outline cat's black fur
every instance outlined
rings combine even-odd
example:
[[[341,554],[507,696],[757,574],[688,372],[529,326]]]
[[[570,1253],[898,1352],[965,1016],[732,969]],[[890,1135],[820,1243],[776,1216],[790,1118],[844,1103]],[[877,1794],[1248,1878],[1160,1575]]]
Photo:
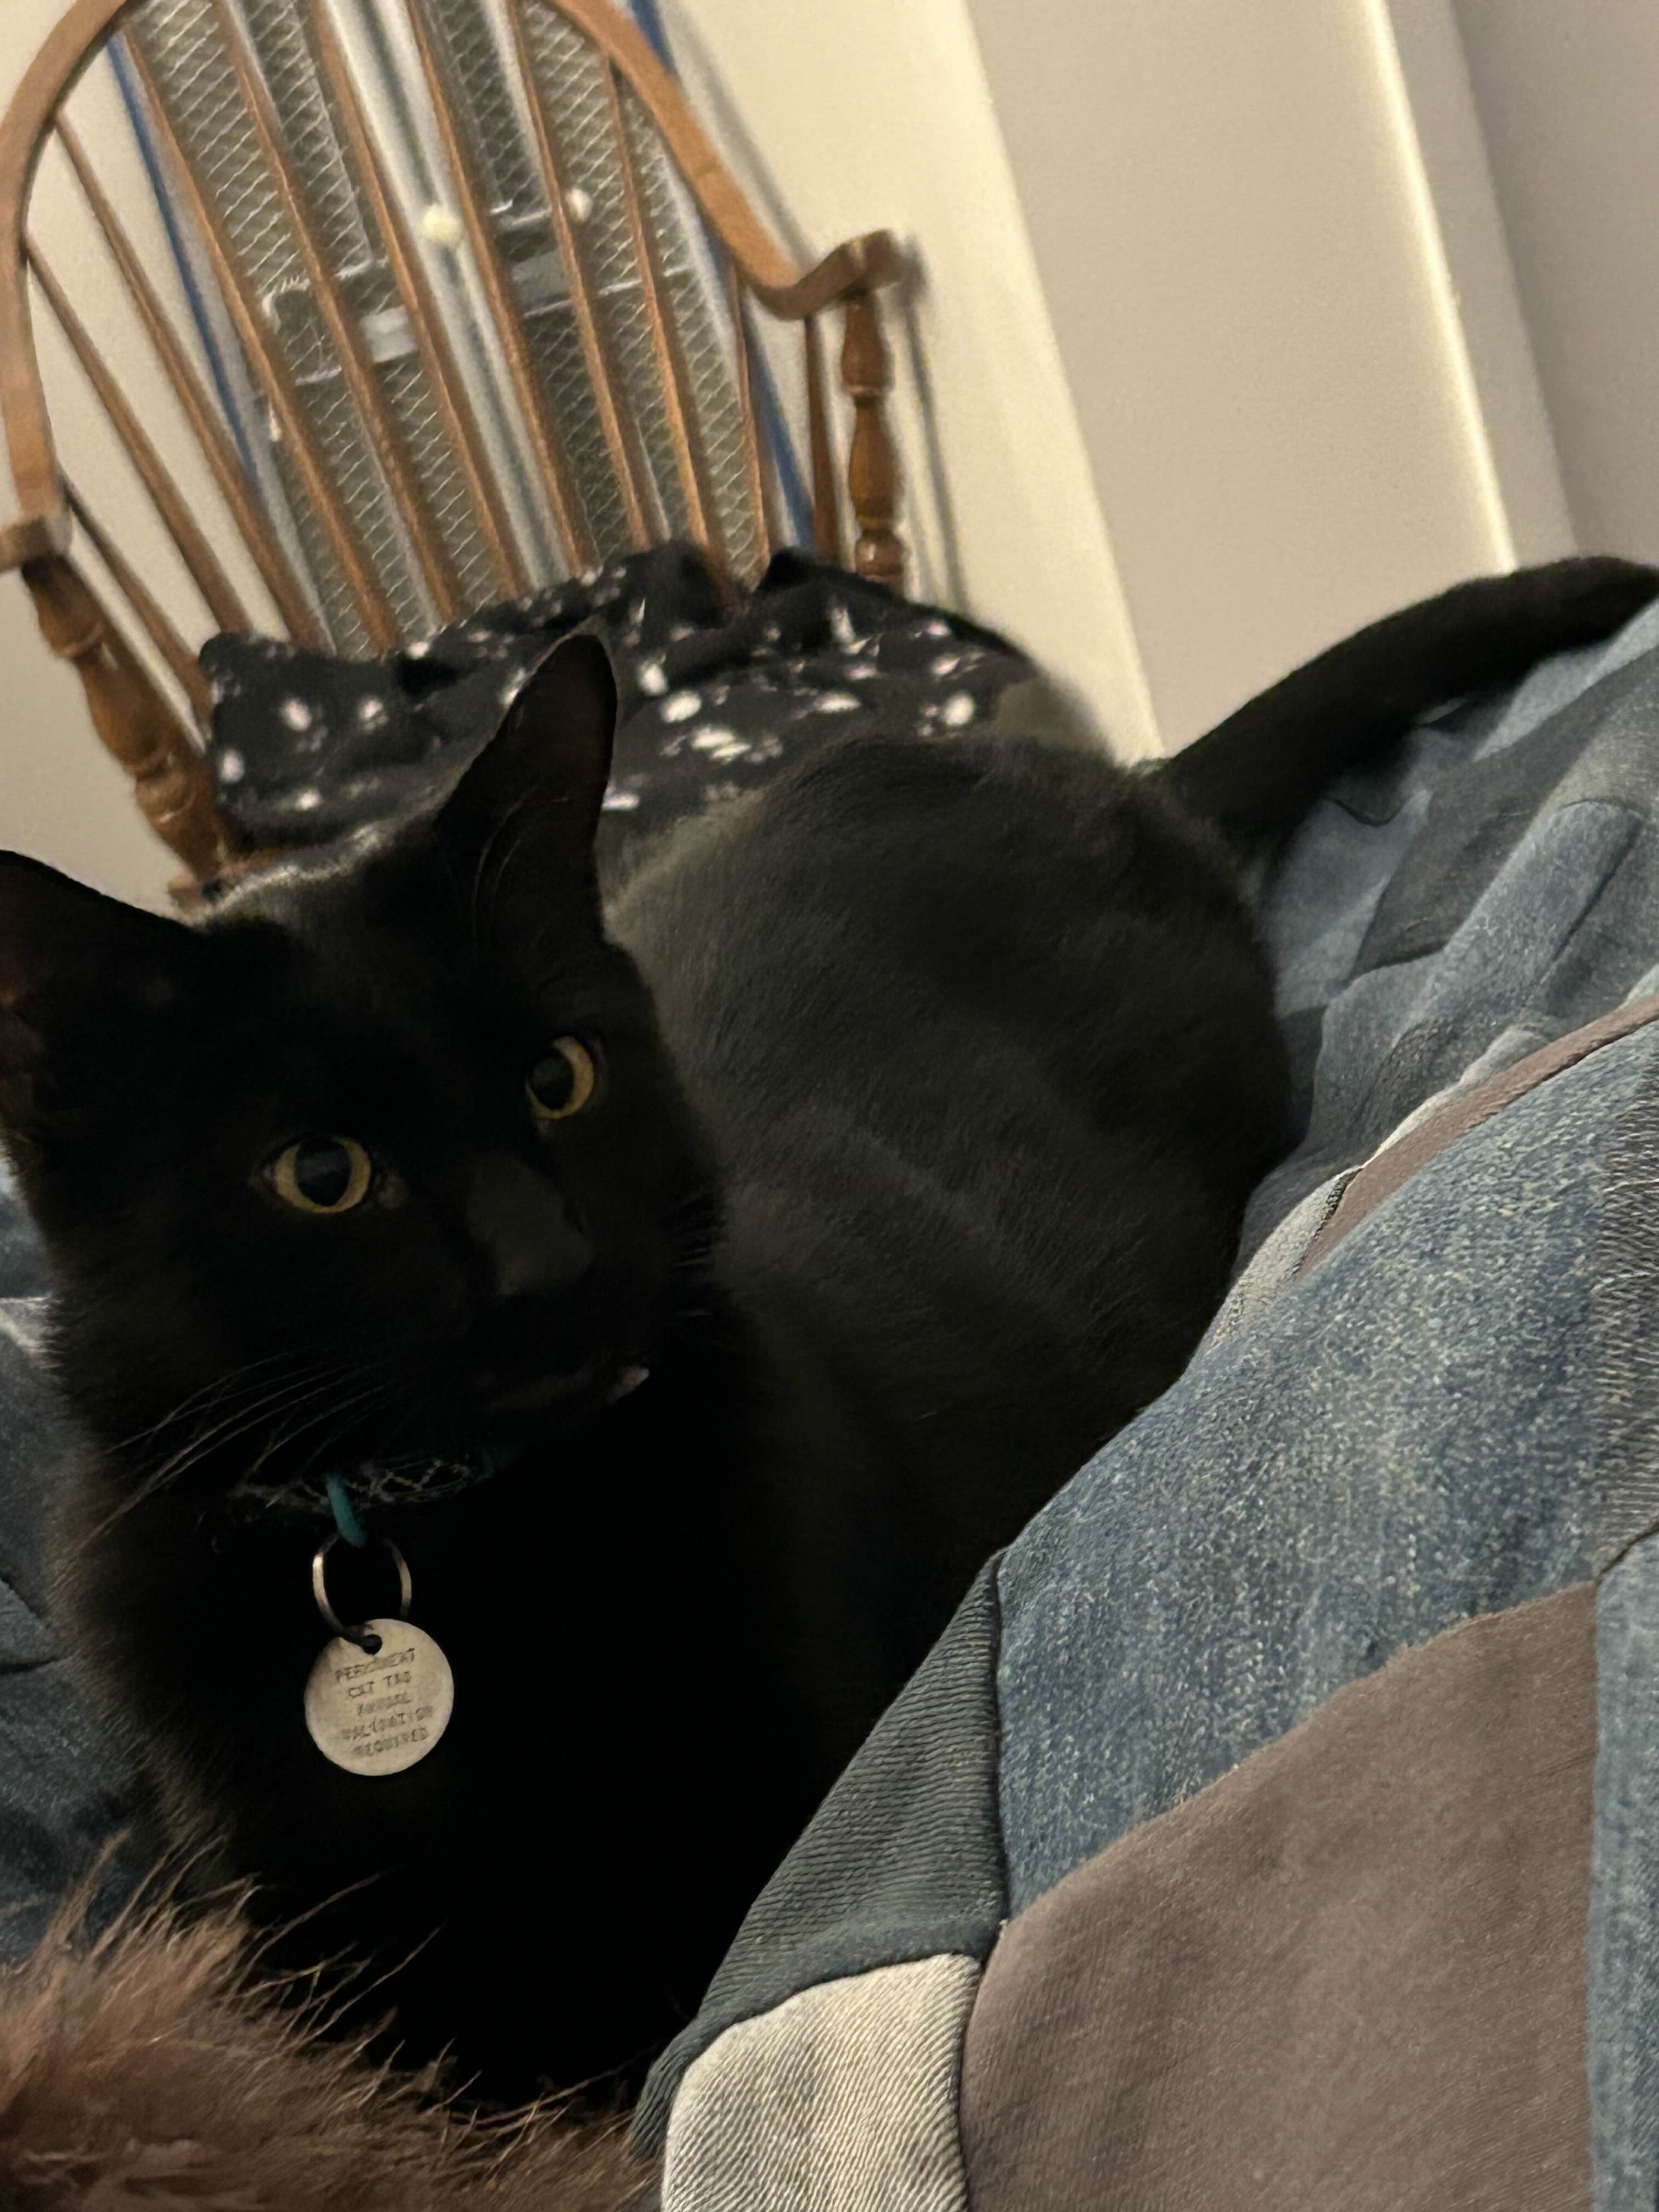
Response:
[[[442,811],[371,850],[253,882],[197,927],[134,913],[15,857],[0,862],[0,1116],[57,1272],[53,1358],[88,1447],[58,1519],[67,1621],[180,1835],[214,1838],[213,1869],[258,1874],[272,1917],[316,1909],[279,1957],[368,1953],[410,2056],[449,2045],[491,2091],[632,2074],[690,2009],[746,1903],[982,1562],[1096,1447],[1174,1379],[1218,1301],[1248,1191],[1286,1143],[1285,1079],[1266,963],[1214,822],[1252,848],[1284,835],[1329,776],[1440,701],[1611,630],[1659,588],[1654,574],[1607,561],[1474,584],[1339,647],[1162,770],[1131,776],[1095,755],[1003,740],[830,744],[758,793],[674,833],[602,908],[592,857],[614,700],[600,648],[580,639],[554,654]],[[449,1653],[458,1686],[453,1725],[423,1764],[372,1779],[328,1765],[306,1735],[301,1693],[323,1638],[309,1568],[325,1521],[232,1506],[234,1486],[483,1445],[516,1447],[512,1466],[464,1494],[380,1514],[413,1569],[415,1618]],[[300,1214],[272,1192],[264,1165],[306,1131],[352,1135],[381,1164],[371,1200],[338,1218]],[[565,1034],[599,1046],[604,1076],[596,1103],[539,1133],[525,1074]],[[335,1553],[332,1594],[350,1618],[392,1608],[386,1555]],[[583,1379],[538,1412],[498,1406],[573,1372]],[[617,1380],[642,1363],[650,1380],[611,1403]]]

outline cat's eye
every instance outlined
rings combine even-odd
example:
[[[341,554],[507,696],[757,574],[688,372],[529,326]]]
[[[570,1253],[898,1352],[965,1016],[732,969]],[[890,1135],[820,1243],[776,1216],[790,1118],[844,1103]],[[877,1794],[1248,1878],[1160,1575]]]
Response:
[[[332,1134],[305,1137],[286,1147],[270,1162],[265,1172],[271,1187],[284,1202],[301,1212],[326,1215],[341,1215],[357,1207],[368,1194],[374,1179],[374,1165],[366,1150],[354,1139]]]
[[[529,1072],[526,1084],[526,1094],[537,1118],[544,1123],[569,1118],[590,1103],[595,1094],[599,1073],[594,1054],[577,1038],[569,1036],[559,1037]]]

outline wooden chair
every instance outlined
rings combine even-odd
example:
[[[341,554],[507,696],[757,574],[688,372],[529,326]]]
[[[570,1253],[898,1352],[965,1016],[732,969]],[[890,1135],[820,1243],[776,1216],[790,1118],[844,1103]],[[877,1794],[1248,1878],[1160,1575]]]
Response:
[[[190,640],[209,630],[275,630],[300,643],[374,653],[494,601],[677,536],[690,536],[727,575],[750,582],[787,531],[769,364],[777,343],[752,318],[799,326],[813,546],[845,560],[844,501],[855,527],[851,563],[866,576],[901,582],[895,457],[883,415],[890,374],[875,295],[902,271],[887,233],[857,238],[799,273],[757,219],[644,35],[603,0],[507,0],[484,47],[477,0],[379,0],[399,34],[430,160],[414,205],[341,13],[326,0],[76,0],[29,69],[0,128],[0,400],[18,515],[0,534],[0,565],[21,570],[51,649],[78,667],[96,732],[131,776],[141,810],[200,885],[238,862],[200,749],[212,703]],[[45,307],[190,579],[193,624],[120,543],[62,466],[32,317]],[[89,264],[78,251],[55,270],[30,226],[42,152],[55,140],[71,167],[91,238],[164,378],[216,495],[195,501],[129,391],[135,357],[99,346],[73,283]],[[174,223],[175,265],[164,283],[64,103],[112,39],[127,100]],[[819,321],[833,307],[845,318],[840,375],[854,410],[842,483],[821,355]]]

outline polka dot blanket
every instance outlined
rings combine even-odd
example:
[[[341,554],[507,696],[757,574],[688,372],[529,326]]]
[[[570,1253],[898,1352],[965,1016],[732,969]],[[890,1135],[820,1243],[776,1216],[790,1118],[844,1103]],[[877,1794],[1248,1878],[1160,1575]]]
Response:
[[[435,798],[450,786],[493,732],[520,683],[557,638],[584,624],[605,639],[616,668],[622,701],[612,781],[605,802],[605,841],[611,860],[646,833],[759,783],[780,763],[831,734],[872,728],[945,735],[994,719],[1010,687],[1036,683],[1031,663],[994,633],[790,551],[777,555],[754,592],[733,605],[695,550],[672,544],[488,611],[378,660],[360,661],[243,635],[216,637],[202,652],[215,700],[210,757],[222,809],[233,826],[256,848],[320,844]]]

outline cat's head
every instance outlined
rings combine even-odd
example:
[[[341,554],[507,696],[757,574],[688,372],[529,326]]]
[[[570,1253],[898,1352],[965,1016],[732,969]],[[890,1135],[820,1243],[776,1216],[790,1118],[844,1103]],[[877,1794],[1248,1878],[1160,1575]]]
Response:
[[[56,1358],[72,1402],[96,1437],[153,1469],[164,1456],[214,1477],[262,1462],[267,1478],[360,1457],[455,1454],[516,1441],[537,1427],[593,1419],[641,1363],[677,1301],[693,1301],[713,1223],[712,1180],[634,963],[603,934],[592,843],[610,763],[616,695],[602,647],[579,637],[549,657],[441,810],[350,861],[319,861],[253,880],[198,925],[132,910],[18,856],[0,856],[0,1125],[57,1268]]]

